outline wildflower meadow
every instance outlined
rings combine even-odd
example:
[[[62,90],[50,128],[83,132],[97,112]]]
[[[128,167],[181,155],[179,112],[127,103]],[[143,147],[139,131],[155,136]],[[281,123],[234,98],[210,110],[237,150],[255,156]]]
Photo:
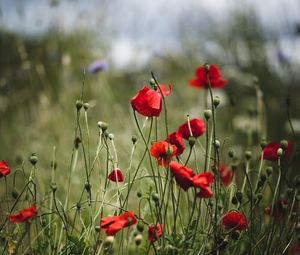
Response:
[[[185,103],[194,109],[191,114],[181,110],[180,104],[176,110],[168,101],[176,95],[176,81],[162,84],[159,79],[166,81],[172,77],[158,77],[155,70],[147,74],[149,82],[141,85],[126,99],[128,107],[131,111],[130,116],[111,115],[106,119],[100,118],[98,122],[90,122],[91,104],[86,91],[89,83],[85,76],[108,69],[107,62],[97,61],[90,65],[80,84],[76,84],[80,92],[73,104],[74,128],[73,133],[60,132],[59,140],[66,136],[71,148],[65,154],[68,158],[60,158],[55,145],[48,155],[48,166],[49,178],[43,180],[39,162],[39,152],[35,152],[17,163],[11,163],[5,158],[0,158],[0,180],[3,193],[1,199],[0,254],[95,254],[138,254],[237,255],[273,255],[282,254],[293,255],[300,254],[299,191],[300,185],[299,164],[299,140],[292,124],[291,100],[287,97],[285,108],[289,135],[270,140],[268,134],[268,127],[266,123],[268,112],[259,86],[255,84],[250,115],[251,125],[247,126],[246,139],[237,142],[235,129],[225,135],[220,128],[224,126],[221,117],[234,118],[231,111],[219,111],[224,102],[218,92],[233,85],[221,70],[225,67],[209,63],[201,63],[195,67],[194,75],[181,86],[181,90],[189,89],[199,98],[198,102],[187,99]],[[133,135],[125,137],[126,143],[120,147],[118,140],[123,133],[110,124],[113,119],[132,123],[127,127]],[[99,103],[96,107],[101,107],[109,111],[112,105]],[[113,94],[123,93],[112,87]]]

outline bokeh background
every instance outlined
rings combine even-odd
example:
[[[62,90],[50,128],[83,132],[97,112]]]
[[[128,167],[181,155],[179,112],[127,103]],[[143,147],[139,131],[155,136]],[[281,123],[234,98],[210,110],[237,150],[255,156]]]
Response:
[[[192,78],[196,67],[206,62],[219,64],[223,76],[230,81],[227,87],[216,92],[221,98],[218,121],[219,134],[222,141],[228,137],[238,146],[247,144],[249,127],[255,131],[252,118],[257,112],[257,92],[265,104],[267,133],[254,135],[254,140],[259,141],[262,135],[268,140],[276,141],[292,137],[287,124],[286,99],[290,98],[291,105],[290,110],[295,131],[300,133],[300,14],[300,2],[296,0],[242,0],[190,0],[150,1],[128,0],[91,0],[87,1],[65,0],[0,0],[0,158],[6,160],[13,166],[17,166],[33,152],[38,153],[40,171],[49,172],[55,145],[60,172],[69,167],[76,123],[75,101],[80,97],[82,82],[86,83],[84,100],[91,105],[88,113],[91,137],[91,148],[95,149],[98,140],[97,121],[109,122],[109,131],[115,134],[115,140],[121,163],[124,167],[130,151],[129,146],[132,134],[137,134],[129,101],[143,85],[148,84],[152,70],[161,84],[171,83],[174,87],[173,94],[168,98],[170,127],[173,132],[186,118],[186,113],[194,117],[203,115],[203,91],[188,86],[188,80]],[[106,69],[96,73],[86,73],[87,67],[98,59],[105,63]]]

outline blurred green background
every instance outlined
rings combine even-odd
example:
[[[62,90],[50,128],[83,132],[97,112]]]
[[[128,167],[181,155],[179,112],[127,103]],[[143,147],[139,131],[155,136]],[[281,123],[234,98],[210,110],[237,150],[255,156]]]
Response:
[[[257,111],[257,92],[261,97],[265,105],[267,134],[253,134],[254,141],[258,142],[263,135],[269,141],[293,138],[287,124],[286,99],[290,97],[292,121],[298,135],[300,131],[300,88],[299,84],[300,46],[300,4],[296,1],[269,1],[262,6],[259,1],[162,1],[152,1],[145,4],[132,0],[126,2],[118,1],[72,1],[2,0],[0,4],[1,11],[0,44],[1,55],[0,64],[0,159],[6,159],[13,168],[19,166],[23,160],[28,164],[27,159],[32,152],[38,153],[39,167],[47,179],[55,145],[59,171],[66,172],[69,166],[76,122],[75,102],[80,96],[83,81],[85,85],[84,101],[90,104],[88,112],[92,148],[96,149],[98,138],[97,121],[109,122],[109,132],[114,133],[121,168],[126,167],[131,145],[131,136],[137,133],[129,102],[142,86],[148,84],[152,70],[161,84],[171,83],[174,87],[172,95],[168,99],[170,131],[174,131],[186,120],[186,115],[203,117],[204,92],[188,86],[188,80],[194,76],[194,69],[205,62],[214,63],[220,66],[222,74],[230,83],[223,89],[214,92],[222,98],[218,116],[218,132],[221,142],[228,136],[236,146],[247,146],[247,129],[256,129],[258,124],[252,119]],[[108,68],[98,73],[89,74],[84,71],[94,60],[106,61]],[[166,137],[162,132],[160,139]]]

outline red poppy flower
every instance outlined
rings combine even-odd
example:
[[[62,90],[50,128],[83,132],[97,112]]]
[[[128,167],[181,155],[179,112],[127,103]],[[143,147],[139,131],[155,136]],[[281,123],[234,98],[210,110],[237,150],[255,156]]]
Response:
[[[0,162],[0,177],[2,177],[8,175],[10,172],[10,168],[7,163],[7,162],[3,160],[1,161]]]
[[[212,173],[208,172],[203,172],[199,174],[198,174],[193,177],[193,183],[196,188],[200,188],[201,189],[200,192],[197,193],[196,196],[202,198],[209,198],[213,196],[213,193],[209,186],[214,180]]]
[[[36,206],[34,203],[30,208],[26,208],[17,213],[12,213],[14,214],[7,215],[7,217],[9,220],[8,224],[14,223],[14,222],[18,223],[20,222],[24,222],[31,218],[35,217],[37,215],[37,211]]]
[[[271,161],[277,161],[278,157],[277,152],[280,147],[281,147],[280,143],[269,143],[263,150],[263,159]],[[292,148],[292,144],[294,144],[290,141],[289,140],[287,148],[284,151],[284,157],[289,156],[289,153],[290,155]]]
[[[209,67],[208,75],[211,85],[212,88],[220,88],[227,84],[227,80],[224,79],[221,75],[219,69],[216,65],[211,64]],[[206,73],[204,65],[203,65],[195,69],[195,78],[189,81],[190,85],[195,87],[209,89],[208,80],[206,76]]]
[[[169,83],[169,89],[171,90],[167,90],[164,85],[159,85],[160,89],[153,90],[145,86],[140,90],[136,96],[131,99],[131,104],[134,109],[139,113],[144,116],[149,117],[155,116],[159,116],[162,109],[162,96],[160,90],[162,91],[163,96],[168,96],[171,91],[172,87]]]
[[[168,164],[170,160],[171,162],[172,157],[176,155],[176,146],[174,145],[172,145],[165,141],[159,141],[152,144],[150,150],[150,154],[157,159],[159,165],[162,165],[166,167]]]
[[[232,212],[227,212],[223,214],[223,219],[222,217],[221,223],[226,229],[243,230],[247,228],[248,227],[247,220],[244,214],[241,213],[236,211],[230,211]]]
[[[181,188],[185,191],[187,191],[190,187],[194,185],[193,180],[193,176],[195,175],[193,170],[177,162],[173,161],[171,162],[170,163],[170,169],[175,178],[176,181]]]
[[[174,133],[169,134],[165,141],[169,142],[170,144],[175,145],[177,149],[176,150],[176,156],[178,156],[182,154],[185,148],[183,141],[182,136],[181,134],[177,132],[172,132]]]
[[[107,236],[112,236],[116,234],[117,232],[126,227],[136,224],[137,221],[133,212],[132,211],[128,211],[118,216],[114,216],[102,218],[100,223],[101,229],[106,231]]]
[[[122,182],[124,181],[124,177],[122,172],[119,168],[115,168],[117,169],[112,170],[110,174],[109,174],[107,178],[112,181],[114,182],[119,181],[117,182]]]
[[[163,232],[164,226],[163,224],[158,224],[160,223],[156,224],[156,227],[155,225],[151,225],[148,229],[148,240],[152,243],[156,241],[159,237],[161,237]]]
[[[179,127],[178,131],[182,136],[184,138],[188,140],[191,136],[191,132],[192,132],[192,136],[197,138],[198,137],[202,135],[206,130],[205,126],[205,122],[202,119],[198,118],[194,118],[189,121],[189,124],[188,121]]]
[[[274,207],[272,211],[272,205],[271,205],[264,210],[266,214],[278,219],[281,219],[285,217],[290,210],[288,207],[288,202],[284,200],[278,200],[278,201],[274,203]]]
[[[220,164],[220,177],[221,181],[226,187],[230,185],[231,182],[233,177],[232,172],[230,168],[230,167],[227,166],[223,164]]]

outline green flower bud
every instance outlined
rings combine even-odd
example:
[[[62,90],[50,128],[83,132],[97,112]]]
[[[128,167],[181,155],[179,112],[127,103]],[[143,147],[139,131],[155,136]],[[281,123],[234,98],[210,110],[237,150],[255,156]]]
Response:
[[[280,157],[283,155],[283,149],[281,148],[280,147],[277,151],[277,156]]]
[[[88,104],[87,102],[83,104],[84,109],[86,112],[89,108],[89,102]]]
[[[110,140],[114,140],[114,136],[111,132],[108,136],[108,137]]]
[[[282,149],[285,150],[288,146],[288,141],[286,140],[281,140],[280,144]]]
[[[248,161],[249,160],[252,158],[252,152],[250,151],[245,151],[245,157]]]
[[[98,233],[100,233],[101,229],[100,226],[95,226],[95,231]]]
[[[131,139],[133,144],[135,144],[137,141],[137,136],[133,135]]]
[[[157,83],[155,81],[154,78],[151,78],[149,81],[150,85],[153,86]]]
[[[11,196],[15,199],[17,199],[19,195],[19,194],[16,189],[17,188],[13,188],[12,193],[11,191]]]
[[[157,203],[159,202],[159,197],[158,193],[152,193],[152,200]]]
[[[231,203],[235,205],[238,204],[238,200],[236,196],[233,196],[231,200]]]
[[[265,174],[261,174],[260,179],[262,182],[265,182],[267,178]]]
[[[139,221],[137,225],[137,229],[139,232],[143,232],[144,230],[144,223],[141,221]]]
[[[273,168],[270,166],[266,168],[266,172],[269,177],[273,172]]]
[[[90,192],[91,188],[91,184],[89,183],[85,183],[85,188],[87,192]]]
[[[205,71],[208,72],[209,72],[210,66],[208,63],[205,63],[204,66]]]
[[[216,149],[219,149],[220,147],[220,141],[216,139],[214,142],[214,145]]]
[[[30,163],[34,166],[35,166],[38,161],[38,158],[36,153],[32,153],[30,157],[29,158]]]
[[[213,104],[216,108],[220,103],[220,98],[217,96],[216,95],[213,99]]]
[[[108,128],[108,124],[106,122],[100,121],[99,121],[97,125],[98,125],[98,127],[103,131],[101,132],[105,132]]]
[[[235,157],[235,150],[232,148],[230,148],[228,152],[228,156],[231,158]]]
[[[190,146],[193,147],[195,145],[196,139],[195,137],[189,137],[188,141]]]
[[[51,187],[52,192],[55,193],[57,189],[57,187],[56,183],[51,183],[50,187]]]
[[[114,236],[107,236],[104,242],[105,247],[106,246],[110,246],[113,245],[114,241]]]
[[[205,111],[204,109],[204,116],[207,121],[211,118],[212,114],[212,111],[210,109],[206,109]]]
[[[134,239],[136,245],[138,246],[142,243],[143,237],[141,234],[139,234],[135,237],[135,241]]]
[[[81,208],[81,205],[78,201],[78,203],[76,203],[76,208],[78,212]]]
[[[83,106],[83,102],[81,100],[77,100],[76,103],[76,107],[77,111],[81,111],[80,110]]]
[[[74,145],[75,149],[78,149],[79,147],[80,142],[81,144],[81,139],[78,137],[76,137],[74,141]]]
[[[142,197],[142,194],[139,190],[137,193],[137,197],[140,197],[138,198]]]

